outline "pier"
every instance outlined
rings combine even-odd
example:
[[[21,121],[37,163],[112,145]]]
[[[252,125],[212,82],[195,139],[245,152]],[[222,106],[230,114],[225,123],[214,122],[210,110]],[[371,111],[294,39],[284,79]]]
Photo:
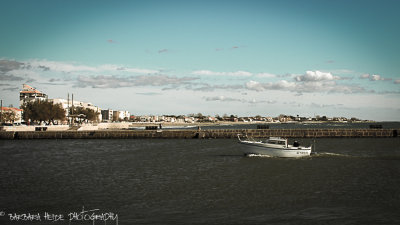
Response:
[[[0,131],[0,139],[86,139],[143,139],[150,138],[173,139],[191,139],[195,138],[200,139],[218,139],[222,138],[226,139],[233,138],[237,138],[238,134],[254,138],[280,137],[289,138],[388,138],[399,137],[400,129],[215,129],[213,130],[134,130],[107,130],[85,131]]]

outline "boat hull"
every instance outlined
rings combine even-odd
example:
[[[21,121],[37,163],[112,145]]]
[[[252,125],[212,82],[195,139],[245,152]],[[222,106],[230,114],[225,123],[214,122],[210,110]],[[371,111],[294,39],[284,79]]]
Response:
[[[248,155],[249,154],[261,155],[265,155],[273,157],[288,157],[293,158],[309,156],[311,153],[311,148],[304,148],[306,147],[300,148],[273,148],[265,146],[261,144],[257,144],[242,142],[240,142],[241,144],[246,145],[246,149],[244,150],[244,154]]]

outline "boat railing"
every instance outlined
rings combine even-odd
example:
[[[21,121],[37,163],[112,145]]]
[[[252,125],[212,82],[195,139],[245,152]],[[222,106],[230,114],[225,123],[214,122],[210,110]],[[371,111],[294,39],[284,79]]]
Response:
[[[237,134],[238,139],[241,143],[242,139],[241,141],[240,136],[242,134]]]
[[[255,142],[259,142],[257,141],[252,137],[248,137],[247,133],[245,136],[246,138],[247,139],[243,140],[239,137],[243,134],[237,134],[238,140],[241,142],[246,141]]]

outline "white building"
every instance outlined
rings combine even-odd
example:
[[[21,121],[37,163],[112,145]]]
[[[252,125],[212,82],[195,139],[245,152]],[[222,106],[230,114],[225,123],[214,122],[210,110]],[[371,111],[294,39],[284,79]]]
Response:
[[[130,114],[128,111],[124,111],[114,110],[106,109],[108,110],[101,110],[102,117],[103,121],[112,122],[110,121],[125,120],[129,120],[130,118]]]
[[[65,99],[50,99],[48,100],[54,103],[52,104],[61,104],[62,106],[66,111],[66,116],[69,116],[68,109],[68,108],[72,108],[72,106],[75,108],[79,107],[86,108],[93,110],[94,112],[98,112],[98,120],[101,121],[102,119],[102,115],[101,111],[103,110],[97,106],[95,106],[91,103],[84,102],[75,100],[74,101],[70,100],[69,101]]]
[[[25,102],[37,100],[47,100],[48,96],[40,91],[26,84],[23,84],[23,87],[21,91],[20,92],[20,106],[22,106]]]
[[[130,116],[130,113],[127,111],[118,111],[118,118],[122,120],[129,120]]]

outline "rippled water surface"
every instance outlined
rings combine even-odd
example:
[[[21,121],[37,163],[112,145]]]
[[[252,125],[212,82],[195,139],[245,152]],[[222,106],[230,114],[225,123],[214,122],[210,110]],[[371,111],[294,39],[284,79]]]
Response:
[[[0,224],[94,224],[88,221],[73,222],[63,221],[56,222],[12,221],[7,217],[7,213],[44,212],[64,213],[78,211],[83,207],[117,213],[119,218],[118,224],[400,224],[400,138],[371,139],[316,139],[316,154],[302,159],[292,159],[257,157],[243,157],[242,152],[246,146],[238,144],[234,139],[198,140],[164,140],[160,139],[140,140],[0,140],[0,211],[6,215],[0,217]],[[299,140],[306,144],[310,144],[312,139]],[[105,224],[96,220],[96,224]]]

